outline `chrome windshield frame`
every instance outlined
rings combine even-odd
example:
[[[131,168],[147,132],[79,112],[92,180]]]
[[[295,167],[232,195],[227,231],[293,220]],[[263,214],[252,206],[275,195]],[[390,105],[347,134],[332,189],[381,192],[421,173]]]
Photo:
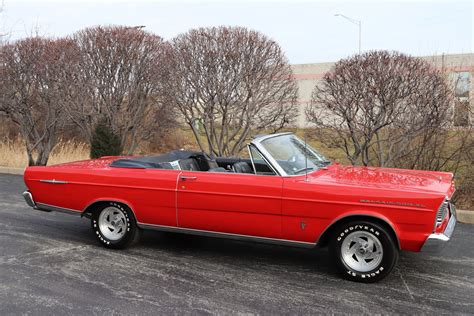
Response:
[[[257,175],[253,156],[251,152],[251,148],[254,147],[261,155],[263,159],[268,165],[271,170],[278,176],[282,176],[282,175],[279,170],[278,170],[274,167],[274,163],[269,161],[266,155],[252,142],[251,143],[247,145],[248,150],[252,165],[255,175]]]
[[[253,170],[255,175],[257,175],[257,171],[255,165],[251,149],[251,146],[253,145],[249,144],[248,143],[247,148],[250,158]]]
[[[263,141],[270,138],[277,137],[285,135],[294,135],[294,133],[290,132],[284,132],[286,133],[281,133],[273,134],[262,136],[257,137],[251,141],[251,145],[255,146],[255,147],[262,155],[267,161],[274,170],[281,176],[287,177],[300,176],[304,175],[305,174],[299,175],[288,175],[285,171],[271,155],[265,148],[262,144],[262,140]]]
[[[287,174],[286,172],[273,157],[265,148],[262,143],[264,141],[270,138],[278,137],[286,135],[291,135],[295,136],[298,141],[302,144],[305,143],[300,139],[292,132],[284,132],[280,133],[272,134],[268,135],[258,136],[252,140],[250,144],[254,146],[259,151],[270,166],[272,168],[281,176],[288,177],[294,177],[303,176],[307,174],[317,170],[306,171],[306,173],[300,174]],[[315,152],[308,144],[305,149],[309,151],[315,156],[324,158],[320,153]]]

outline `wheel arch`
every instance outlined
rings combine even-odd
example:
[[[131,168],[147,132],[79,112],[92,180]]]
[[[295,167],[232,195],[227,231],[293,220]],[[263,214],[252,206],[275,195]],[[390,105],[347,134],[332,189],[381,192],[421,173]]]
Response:
[[[391,235],[391,236],[396,243],[399,250],[401,249],[400,242],[398,237],[397,230],[393,224],[387,219],[376,215],[370,214],[350,214],[338,218],[331,223],[323,232],[318,239],[317,244],[320,248],[328,245],[331,236],[336,228],[340,225],[350,222],[358,220],[364,220],[379,224],[385,228]]]
[[[81,216],[85,217],[90,218],[91,214],[98,208],[98,206],[104,205],[104,206],[109,204],[110,203],[115,203],[120,204],[128,208],[132,213],[135,220],[136,221],[138,221],[136,214],[133,207],[132,207],[130,203],[124,200],[112,198],[102,198],[93,201],[88,204],[83,210],[81,214]]]

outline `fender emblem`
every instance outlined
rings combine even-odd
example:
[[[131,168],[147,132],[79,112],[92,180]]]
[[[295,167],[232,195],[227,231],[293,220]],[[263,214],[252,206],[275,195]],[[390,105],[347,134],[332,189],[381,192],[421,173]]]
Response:
[[[377,204],[390,205],[405,206],[410,207],[425,208],[425,205],[420,204],[416,203],[403,202],[391,201],[370,200],[363,200],[365,199],[359,201],[362,203]]]
[[[303,221],[301,221],[300,225],[302,230],[304,230],[306,226],[306,223]]]

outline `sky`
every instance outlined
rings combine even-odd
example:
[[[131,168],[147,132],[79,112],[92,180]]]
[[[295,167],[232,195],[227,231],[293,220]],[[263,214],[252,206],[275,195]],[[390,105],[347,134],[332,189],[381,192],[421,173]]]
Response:
[[[395,50],[416,56],[440,54],[470,53],[474,52],[474,0],[416,1],[401,0],[395,1],[339,1],[309,1],[231,0],[227,1],[155,0],[71,0],[3,0],[3,10],[0,14],[0,34],[6,34],[11,41],[36,34],[52,37],[66,36],[86,27],[100,25],[122,25],[133,26],[144,25],[146,30],[159,35],[167,40],[192,28],[207,26],[233,25],[244,26],[261,32],[280,43],[291,64],[330,62],[358,53],[358,25],[334,14],[342,14],[356,20],[361,21],[362,51],[381,49]]]

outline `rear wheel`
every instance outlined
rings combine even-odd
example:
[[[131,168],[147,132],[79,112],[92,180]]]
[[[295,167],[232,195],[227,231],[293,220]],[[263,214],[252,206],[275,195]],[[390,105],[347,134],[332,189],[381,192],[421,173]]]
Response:
[[[137,226],[133,214],[129,208],[121,204],[113,202],[101,205],[92,215],[91,222],[92,228],[97,239],[104,245],[109,248],[119,249],[124,248],[138,240],[140,231]]]
[[[369,283],[379,281],[388,275],[395,265],[398,259],[398,249],[393,239],[388,231],[383,227],[377,224],[365,221],[357,221],[349,223],[343,224],[338,227],[332,237],[330,243],[330,250],[337,267],[344,277],[350,280]]]

